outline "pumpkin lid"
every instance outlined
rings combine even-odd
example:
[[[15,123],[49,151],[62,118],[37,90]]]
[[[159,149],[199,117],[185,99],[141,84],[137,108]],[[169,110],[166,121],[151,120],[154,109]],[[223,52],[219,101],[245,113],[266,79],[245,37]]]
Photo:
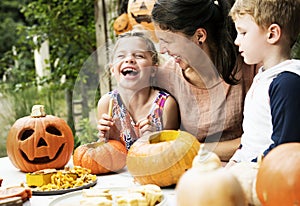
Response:
[[[29,116],[36,118],[41,117],[45,117],[46,115],[44,108],[44,105],[34,105],[32,108],[31,115]]]

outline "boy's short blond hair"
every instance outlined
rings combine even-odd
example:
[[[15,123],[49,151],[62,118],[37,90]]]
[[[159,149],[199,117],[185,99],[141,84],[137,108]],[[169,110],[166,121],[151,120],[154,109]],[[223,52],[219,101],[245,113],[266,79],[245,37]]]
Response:
[[[295,42],[299,34],[300,30],[300,0],[236,0],[233,6],[230,11],[229,15],[231,16],[234,21],[240,16],[247,14],[251,15],[259,27],[266,29],[272,24],[277,24],[281,27],[283,35],[287,37],[290,41],[291,47]]]

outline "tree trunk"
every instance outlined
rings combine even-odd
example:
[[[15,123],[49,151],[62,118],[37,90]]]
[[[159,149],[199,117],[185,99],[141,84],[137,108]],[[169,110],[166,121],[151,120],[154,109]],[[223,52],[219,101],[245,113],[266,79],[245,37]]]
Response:
[[[97,59],[99,71],[100,94],[101,96],[111,90],[111,78],[109,74],[109,70],[106,67],[107,63],[108,65],[109,57],[107,45],[108,41],[108,33],[106,4],[105,0],[95,0],[95,21],[97,46]]]
[[[75,127],[73,115],[73,91],[71,89],[67,88],[65,90],[65,95],[67,106],[67,122],[72,131],[74,136],[75,136],[76,132]]]

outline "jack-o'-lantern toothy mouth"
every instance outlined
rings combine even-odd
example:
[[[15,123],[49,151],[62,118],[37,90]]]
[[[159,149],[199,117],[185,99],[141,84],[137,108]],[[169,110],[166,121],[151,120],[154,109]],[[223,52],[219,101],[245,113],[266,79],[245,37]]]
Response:
[[[29,160],[29,159],[25,153],[21,150],[20,149],[21,154],[25,161],[26,161],[32,164],[46,164],[55,160],[60,156],[61,152],[62,152],[65,145],[66,144],[62,144],[58,151],[57,152],[54,158],[52,159],[51,160],[48,156],[36,158],[32,159],[34,160]]]
[[[134,18],[136,22],[140,24],[141,23],[143,22],[150,23],[152,22],[151,16],[149,15],[139,15],[135,16],[132,12],[131,14],[132,18]]]

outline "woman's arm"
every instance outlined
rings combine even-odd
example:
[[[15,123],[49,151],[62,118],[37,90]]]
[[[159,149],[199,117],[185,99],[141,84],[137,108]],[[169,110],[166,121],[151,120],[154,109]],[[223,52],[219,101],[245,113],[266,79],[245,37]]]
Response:
[[[222,162],[228,162],[235,152],[239,147],[241,138],[239,137],[240,138],[236,138],[236,139],[219,142],[211,143],[205,143],[206,147],[207,148],[211,151],[217,154],[220,158]]]

